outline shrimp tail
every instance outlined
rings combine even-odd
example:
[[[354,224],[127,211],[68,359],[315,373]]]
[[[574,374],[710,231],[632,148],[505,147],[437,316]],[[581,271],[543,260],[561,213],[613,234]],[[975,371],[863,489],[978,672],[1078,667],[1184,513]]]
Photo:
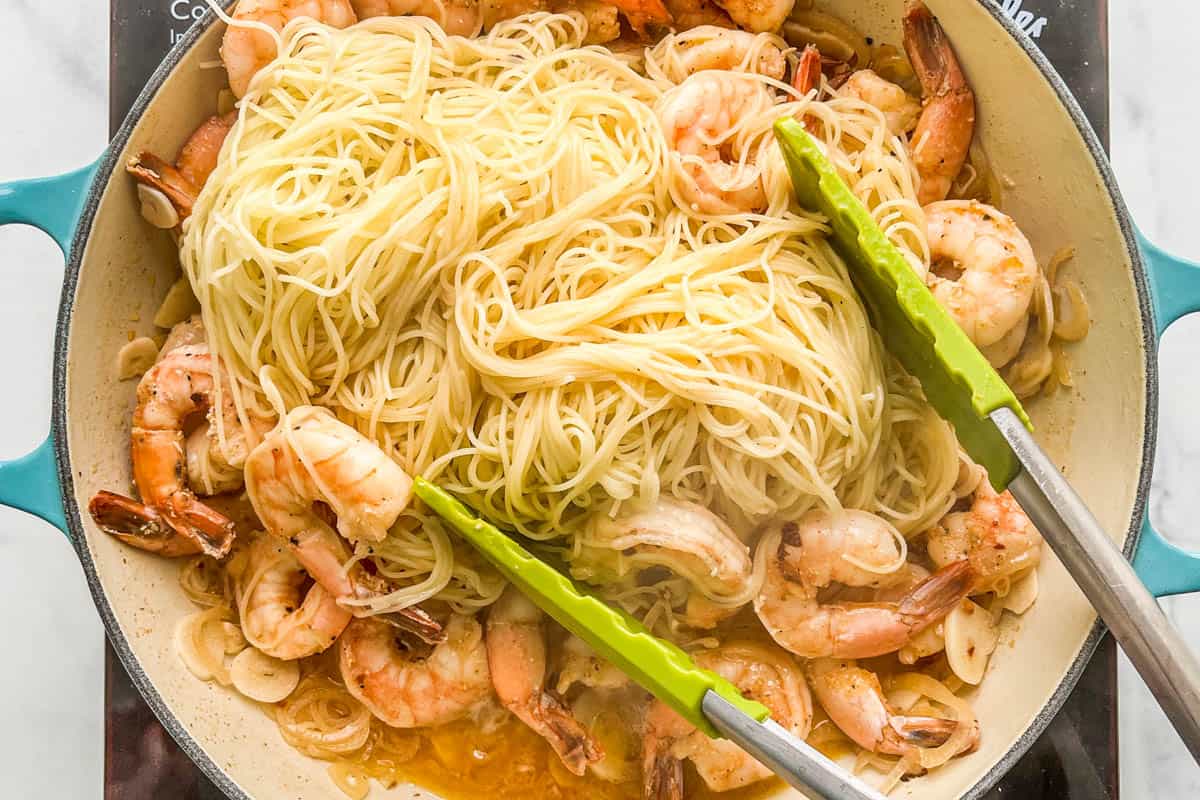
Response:
[[[806,95],[812,90],[819,87],[822,74],[822,67],[821,54],[816,46],[809,44],[803,49],[794,72],[792,84],[798,93]]]
[[[415,636],[427,644],[436,645],[446,641],[446,635],[442,625],[425,611],[417,606],[412,606],[398,611],[383,613],[375,617],[405,632]]]
[[[196,198],[199,192],[198,188],[170,163],[150,152],[144,151],[127,162],[126,169],[137,181],[163,193],[175,208],[181,219],[190,216]]]
[[[905,50],[921,85],[925,107],[913,136],[915,164],[923,179],[918,199],[922,205],[946,198],[953,180],[965,162],[974,133],[975,113],[974,95],[945,32],[938,21],[921,0],[906,0],[903,22]]]
[[[189,491],[181,489],[165,500],[160,510],[167,523],[178,533],[196,543],[205,554],[218,559],[227,555],[232,547],[236,532],[234,523],[224,515],[201,502]]]
[[[583,776],[589,764],[600,760],[604,754],[602,749],[562,703],[558,698],[548,692],[543,692],[532,712],[533,726],[549,742],[567,768],[574,774]]]
[[[167,557],[193,555],[201,551],[197,541],[179,535],[173,526],[155,509],[130,498],[108,491],[99,491],[89,502],[88,509],[96,524],[108,534],[131,546]]]
[[[663,748],[656,747],[649,750],[644,763],[644,783],[642,796],[644,800],[683,800],[683,770],[682,761],[663,752]]]
[[[905,744],[925,748],[937,747],[945,743],[958,727],[957,721],[943,718],[918,716],[894,716],[889,721],[891,732],[899,736]]]
[[[947,36],[937,19],[922,0],[906,0],[903,21],[905,49],[924,92],[931,97],[937,97],[967,87],[966,82]]]
[[[976,578],[975,573],[968,560],[963,559],[941,569],[923,581],[898,603],[898,612],[909,620],[914,634],[948,614],[960,600],[966,597]]]

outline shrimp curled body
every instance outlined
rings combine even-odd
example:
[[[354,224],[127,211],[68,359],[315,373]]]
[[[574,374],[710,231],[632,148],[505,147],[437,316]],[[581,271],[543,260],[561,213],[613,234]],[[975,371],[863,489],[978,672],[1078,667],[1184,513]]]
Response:
[[[294,660],[322,652],[331,646],[352,618],[351,614],[338,605],[333,597],[318,584],[308,585],[308,576],[293,555],[272,536],[260,536],[251,543],[242,560],[235,560],[231,566],[242,631],[248,642],[260,651],[282,660]]]
[[[808,663],[808,675],[816,698],[835,725],[860,747],[873,752],[901,756],[916,756],[921,748],[937,747],[946,742],[960,724],[956,720],[927,716],[908,716],[898,713],[886,699],[878,678],[874,673],[857,666],[853,661],[819,659]],[[978,723],[964,744],[964,751],[975,748],[979,739]]]
[[[919,632],[943,617],[966,595],[974,576],[967,560],[952,563],[915,586],[898,601],[857,603],[821,602],[819,592],[833,583],[859,587],[878,587],[908,577],[907,569],[885,576],[845,559],[849,554],[861,563],[878,563],[883,540],[875,527],[856,517],[867,512],[841,512],[851,518],[814,511],[796,523],[784,523],[765,535],[759,546],[765,547],[766,575],[762,590],[755,601],[755,609],[766,630],[784,648],[803,657],[867,658],[897,651]],[[893,562],[900,559],[894,543],[888,556]]]
[[[769,778],[772,772],[731,741],[712,739],[692,726],[660,700],[654,700],[647,712],[643,742],[643,798],[650,800],[677,800],[682,797],[682,761],[690,760],[707,787],[714,792],[728,791]],[[808,735],[812,722],[812,699],[802,671],[788,654],[768,645],[735,642],[695,656],[696,665],[715,672],[730,681],[746,696],[768,706],[773,720],[801,739]]]
[[[926,207],[928,239],[933,267],[928,278],[931,292],[975,344],[983,348],[997,343],[1025,320],[1039,277],[1039,268],[1030,243],[1011,218],[991,206],[972,200],[935,202]],[[960,272],[957,278],[939,277],[939,263]]]
[[[566,767],[575,775],[583,775],[588,765],[600,759],[604,754],[586,730],[573,716],[561,699],[546,688],[547,659],[543,615],[540,609],[513,587],[509,588],[489,610],[486,628],[487,655],[494,688],[501,702],[523,722],[549,742]]]
[[[426,652],[409,645],[392,626],[373,618],[354,619],[339,639],[339,660],[342,677],[349,692],[382,721],[394,727],[407,728],[441,725],[467,716],[480,707],[492,693],[482,627],[474,618],[455,614],[445,626],[445,640]]]
[[[245,461],[245,487],[258,517],[269,532],[286,541],[309,574],[357,617],[371,614],[370,603],[388,591],[382,580],[356,563],[346,569],[350,556],[343,537],[351,542],[380,542],[410,501],[412,482],[408,475],[375,444],[319,406],[301,406],[291,410]],[[396,610],[393,620],[428,638],[436,638],[437,624],[418,608]],[[317,509],[320,503],[336,517],[336,531]]]
[[[715,70],[705,70],[692,75],[665,94],[659,103],[658,114],[672,158],[672,195],[681,207],[706,216],[760,211],[767,203],[761,170],[754,160],[750,145],[740,131],[742,121],[770,111],[774,104],[773,98],[760,79],[747,74]]]

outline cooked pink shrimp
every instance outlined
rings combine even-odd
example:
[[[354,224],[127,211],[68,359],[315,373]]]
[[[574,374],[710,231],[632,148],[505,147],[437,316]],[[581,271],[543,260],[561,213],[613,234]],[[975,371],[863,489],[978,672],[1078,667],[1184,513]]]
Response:
[[[622,554],[643,564],[665,566],[686,579],[704,595],[717,601],[739,594],[750,576],[753,565],[748,548],[723,520],[703,506],[661,495],[654,504],[634,506],[613,519],[601,511],[592,515],[579,539],[583,552],[608,551]]]
[[[724,10],[738,27],[754,33],[778,31],[794,7],[795,0],[714,0],[718,6]]]
[[[971,590],[972,594],[990,591],[1002,580],[1011,578],[1039,564],[1043,538],[1009,492],[997,494],[986,479],[980,482],[969,510],[950,513],[926,533],[928,554],[936,565],[943,565],[968,559],[976,576]]]
[[[174,207],[181,222],[190,215],[196,198],[216,165],[222,145],[236,119],[236,113],[232,112],[223,116],[213,116],[201,124],[182,147],[174,165],[145,150],[129,160],[125,168],[138,182],[163,193]]]
[[[705,215],[733,214],[761,210],[767,202],[760,169],[738,135],[742,120],[769,112],[775,103],[773,97],[760,80],[746,74],[709,70],[694,74],[664,94],[658,105],[658,114],[672,158],[672,195],[680,207]]]
[[[207,555],[223,557],[232,545],[234,530],[232,522],[202,503],[185,483],[184,423],[196,413],[221,414],[226,434],[225,455],[233,465],[244,461],[248,442],[234,405],[231,385],[223,386],[221,407],[213,407],[218,379],[224,381],[223,372],[205,345],[190,345],[171,351],[143,375],[138,387],[131,436],[131,450],[134,479],[143,503],[160,511],[163,520],[179,533],[195,541]]]
[[[932,203],[925,208],[932,268],[927,279],[931,292],[977,346],[987,347],[998,342],[1025,320],[1040,274],[1032,246],[1011,218],[989,205],[972,200],[955,200]],[[955,277],[942,277],[947,271]]]
[[[664,5],[674,23],[674,29],[682,31],[687,31],[703,25],[713,25],[731,29],[735,27],[734,23],[720,7],[710,0],[664,0]]]
[[[339,640],[339,656],[341,675],[349,692],[381,720],[390,726],[404,728],[436,726],[465,717],[480,707],[492,693],[482,627],[472,616],[453,615],[445,627],[445,640],[430,649],[418,643],[410,643],[398,634],[396,628],[374,618],[353,619]]]
[[[447,3],[440,0],[349,0],[359,20],[382,16],[422,16],[431,18],[448,34],[469,37],[477,35],[482,27],[481,4],[479,0],[451,0]]]
[[[764,536],[759,546],[773,548],[760,554],[767,560],[764,586],[755,601],[755,609],[766,630],[784,648],[803,657],[865,658],[892,652],[904,646],[914,635],[946,615],[967,593],[974,576],[967,560],[950,564],[916,586],[897,602],[840,603],[820,602],[818,592],[833,583],[863,587],[877,587],[909,574],[898,569],[892,579],[849,561],[882,565],[898,560],[899,552],[893,543],[891,552],[881,549],[886,538],[859,517],[832,517],[826,512],[814,512],[797,522],[784,523]]]
[[[324,408],[304,405],[291,410],[245,461],[246,490],[258,516],[268,531],[286,541],[309,574],[357,617],[372,614],[366,602],[388,592],[384,581],[356,563],[346,568],[351,556],[344,540],[380,542],[410,501],[412,479],[376,445]],[[388,615],[389,619],[429,640],[438,638],[438,624],[419,608],[405,608]],[[317,509],[320,503],[336,517],[336,531]]]
[[[154,508],[122,495],[102,490],[92,497],[88,505],[90,515],[101,530],[131,546],[169,558],[199,554],[202,548],[195,538],[182,535]]]
[[[219,51],[227,71],[230,87],[236,97],[240,98],[245,95],[254,76],[263,67],[275,59],[277,52],[276,39],[257,26],[239,25],[235,23],[261,23],[279,33],[290,20],[306,17],[335,28],[345,28],[358,21],[349,0],[240,0],[231,15],[234,21],[226,31]]]
[[[647,800],[676,800],[682,797],[682,761],[690,760],[707,787],[714,792],[728,791],[769,778],[773,773],[729,740],[711,739],[688,723],[660,700],[654,700],[646,713],[643,741],[643,797]],[[768,706],[773,720],[801,739],[808,735],[812,722],[812,701],[808,686],[800,669],[788,654],[767,644],[729,644],[695,655],[697,666],[716,672],[730,681],[746,696]]]
[[[781,81],[786,71],[786,60],[778,37],[752,34],[746,31],[707,25],[691,29],[675,36],[675,44],[679,53],[679,70],[673,70],[669,77],[680,82],[688,76],[704,70],[740,71],[760,74]]]
[[[975,118],[975,104],[973,92],[961,68],[953,49],[940,24],[921,0],[906,0],[903,21],[905,50],[922,88],[924,107],[913,135],[913,161],[920,178],[918,200],[922,205],[944,199],[965,162],[974,132]]]
[[[918,121],[922,111],[920,103],[899,86],[881,77],[871,69],[863,69],[853,72],[839,90],[839,95],[856,98],[878,109],[883,115],[889,132],[894,135],[902,136],[911,130]]]
[[[822,73],[821,54],[816,46],[809,44],[804,49],[795,68],[792,80],[792,87],[802,95],[806,95],[815,89],[819,89]]]
[[[319,584],[311,584],[302,566],[283,544],[271,536],[261,535],[250,543],[246,551],[233,559],[230,568],[243,633],[247,641],[260,651],[282,660],[294,660],[325,651],[333,644],[352,618]]]
[[[926,716],[908,716],[900,714],[887,702],[877,676],[872,672],[856,666],[854,661],[827,659],[809,661],[807,673],[817,700],[836,726],[860,747],[878,753],[901,756],[917,756],[919,749],[941,746],[955,731],[959,724],[956,720]],[[979,742],[979,730],[977,722],[961,754],[973,749]]]
[[[502,704],[550,744],[569,771],[582,776],[589,765],[603,757],[603,752],[587,731],[573,716],[560,697],[546,688],[547,662],[543,611],[511,585],[489,610],[486,627],[486,643],[488,663],[495,691]]]

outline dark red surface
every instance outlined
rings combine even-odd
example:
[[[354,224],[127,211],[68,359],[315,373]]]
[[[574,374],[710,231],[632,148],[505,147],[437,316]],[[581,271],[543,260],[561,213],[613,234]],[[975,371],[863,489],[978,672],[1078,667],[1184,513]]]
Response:
[[[1116,649],[1111,637],[1105,636],[1066,705],[1027,754],[988,795],[989,800],[1108,800],[1117,798]],[[143,701],[110,646],[106,645],[105,800],[220,800],[223,796],[178,748]],[[1106,145],[1108,138],[1108,69],[1106,0],[995,0],[1028,32],[1064,76]],[[172,42],[189,24],[193,13],[204,8],[203,0],[111,0],[110,69],[110,128],[115,132],[144,82]]]

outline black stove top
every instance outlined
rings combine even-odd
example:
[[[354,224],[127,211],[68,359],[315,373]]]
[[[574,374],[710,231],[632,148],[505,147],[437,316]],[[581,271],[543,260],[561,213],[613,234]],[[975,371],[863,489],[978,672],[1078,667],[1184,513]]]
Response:
[[[1116,649],[1111,637],[1105,636],[1062,711],[1024,757],[987,796],[988,800],[1116,800],[1118,793],[1116,698]],[[109,646],[106,659],[105,800],[219,800],[223,797],[178,748],[142,700]],[[999,6],[1038,44],[1072,89],[1105,145],[1109,135],[1107,0],[979,0]],[[205,0],[111,0],[110,55],[110,130],[115,133],[142,86],[169,47],[207,7]]]

